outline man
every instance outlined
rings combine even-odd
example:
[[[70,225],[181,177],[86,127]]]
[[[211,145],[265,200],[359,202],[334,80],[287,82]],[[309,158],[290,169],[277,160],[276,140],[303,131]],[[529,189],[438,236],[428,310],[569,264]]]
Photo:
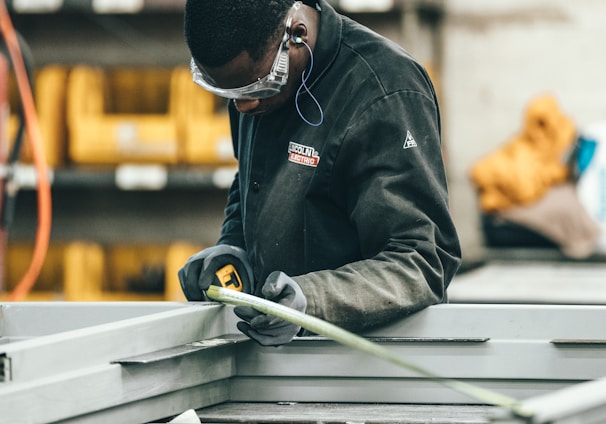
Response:
[[[226,216],[217,245],[193,255],[178,273],[188,300],[205,300],[203,292],[211,284],[220,284],[217,272],[233,266],[239,278],[235,284],[247,291],[328,321],[351,331],[360,332],[395,321],[427,306],[446,301],[446,289],[460,263],[460,245],[448,208],[447,184],[441,155],[440,120],[435,92],[425,70],[400,47],[336,12],[325,0],[294,2],[287,0],[187,0],[185,11],[185,36],[192,55],[192,72],[197,85],[228,99],[234,148],[240,169],[227,196]],[[234,310],[242,320],[237,327],[262,345],[278,345],[291,341],[301,328],[242,306]]]

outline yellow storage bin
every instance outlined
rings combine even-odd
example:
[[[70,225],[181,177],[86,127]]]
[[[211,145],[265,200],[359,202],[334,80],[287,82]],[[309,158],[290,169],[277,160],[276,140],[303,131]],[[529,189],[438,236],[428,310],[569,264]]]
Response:
[[[172,70],[161,68],[142,69],[138,68],[118,68],[104,70],[106,85],[105,89],[106,99],[106,109],[116,114],[130,114],[134,113],[141,114],[164,114],[170,112],[170,99]]]
[[[36,300],[60,300],[63,295],[63,278],[64,274],[63,259],[66,245],[62,244],[52,243],[49,247],[45,260],[33,290],[25,299],[29,301]],[[6,248],[4,262],[3,285],[4,293],[0,295],[0,299],[6,298],[8,293],[12,291],[26,273],[33,255],[33,244],[22,242],[10,242]]]
[[[159,301],[165,299],[164,290],[164,273],[166,250],[166,246],[144,245],[115,245],[105,246],[92,242],[72,242],[66,249],[64,261],[65,279],[64,284],[65,300],[72,301]]]
[[[167,245],[136,244],[134,245],[114,245],[106,246],[106,280],[104,286],[104,291],[115,292],[158,293],[163,293],[165,284],[165,265]]]
[[[50,166],[55,167],[63,165],[66,158],[66,139],[67,135],[66,118],[66,85],[69,71],[67,67],[59,65],[48,65],[36,71],[34,81],[34,97],[46,161]],[[8,133],[11,143],[15,138],[19,124],[17,113],[21,104],[18,88],[15,79],[11,78],[9,99],[11,111]],[[33,162],[32,150],[27,139],[27,132],[24,133],[23,148],[20,158],[22,162],[29,163]]]
[[[67,243],[52,243],[49,248],[46,259],[35,285],[25,301],[187,301],[181,289],[177,273],[190,256],[202,249],[202,246],[186,242],[178,242],[162,245],[102,245],[98,243],[85,241],[76,241]],[[31,259],[33,248],[31,243],[10,243],[6,251],[3,287],[4,291],[0,295],[0,300],[6,300],[27,269]]]
[[[229,120],[226,109],[226,101],[204,90],[193,83],[191,74],[187,68],[178,68],[174,70],[172,82],[173,86],[172,107],[178,122],[180,130],[179,135],[182,154],[182,162],[188,164],[195,164],[223,166],[236,164],[231,140]]]
[[[214,114],[216,115],[203,116],[196,119],[191,119],[186,126],[186,138],[183,147],[185,162],[193,164],[218,165],[236,165],[230,132],[229,119],[226,114]]]
[[[178,67],[173,70],[171,78],[171,88],[170,109],[176,118],[181,129],[190,120],[197,117],[212,115],[218,112],[222,107],[222,100],[211,93],[195,85],[192,79],[192,75],[188,68],[182,67]],[[184,134],[179,135],[184,137]]]
[[[86,242],[73,242],[66,248],[64,257],[65,281],[65,300],[78,301],[186,301],[181,289],[177,273],[188,257],[203,247],[186,242],[177,242],[165,245],[118,245],[102,246],[96,243]]]
[[[95,243],[79,242],[72,242],[66,248],[63,262],[64,270],[64,300],[69,301],[98,301],[102,300],[102,287],[104,279],[104,267],[105,257],[104,252],[101,246]]]
[[[197,252],[202,250],[203,246],[186,242],[176,242],[169,245],[166,257],[166,269],[165,267],[166,277],[165,296],[166,300],[175,301],[186,301],[185,295],[183,293],[178,277],[178,270],[184,265],[188,258]]]
[[[73,162],[91,164],[116,164],[125,162],[174,164],[178,161],[178,144],[177,125],[174,115],[169,110],[169,101],[170,73],[165,70],[157,70],[117,71],[113,73],[97,68],[82,66],[72,68],[68,81],[67,118],[69,134],[69,157]],[[139,110],[127,111],[131,106]],[[157,109],[163,102],[164,110]]]

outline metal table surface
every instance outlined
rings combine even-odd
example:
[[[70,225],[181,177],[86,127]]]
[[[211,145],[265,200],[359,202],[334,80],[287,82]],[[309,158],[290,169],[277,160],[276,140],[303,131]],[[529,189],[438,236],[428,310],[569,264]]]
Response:
[[[212,413],[212,409],[249,403],[263,405],[346,404],[423,405],[450,405],[453,412],[467,405],[483,406],[474,399],[406,370],[320,337],[300,338],[279,348],[263,348],[238,333],[232,307],[211,303],[157,303],[0,303],[0,423],[148,423],[195,409],[201,414]],[[538,415],[555,423],[571,411],[585,419],[587,410],[606,418],[606,388],[601,378],[606,375],[606,307],[599,305],[507,305],[453,304],[433,306],[398,322],[364,335],[433,374],[474,384],[535,405]],[[497,408],[502,414],[481,418],[493,422],[521,422]],[[560,411],[556,417],[545,415],[545,411]],[[435,407],[434,417],[439,418],[442,409]]]
[[[544,261],[520,260],[493,260],[471,271],[455,276],[448,290],[450,302],[459,303],[569,304],[593,304],[606,305],[606,262],[560,261],[552,260]]]

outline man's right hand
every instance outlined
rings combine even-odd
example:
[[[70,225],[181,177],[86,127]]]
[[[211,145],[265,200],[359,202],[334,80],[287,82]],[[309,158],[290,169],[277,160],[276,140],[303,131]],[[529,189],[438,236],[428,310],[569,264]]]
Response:
[[[229,245],[217,245],[203,250],[191,256],[178,272],[179,281],[186,298],[190,301],[200,301],[207,300],[205,292],[211,284],[250,294],[254,293],[254,275],[244,250],[238,247]]]

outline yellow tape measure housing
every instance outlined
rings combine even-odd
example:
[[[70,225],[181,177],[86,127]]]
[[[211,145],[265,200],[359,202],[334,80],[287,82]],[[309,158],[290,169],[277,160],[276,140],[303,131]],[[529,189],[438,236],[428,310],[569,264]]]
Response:
[[[229,264],[221,268],[215,273],[222,287],[239,292],[243,292],[243,285],[240,277],[234,266]]]

